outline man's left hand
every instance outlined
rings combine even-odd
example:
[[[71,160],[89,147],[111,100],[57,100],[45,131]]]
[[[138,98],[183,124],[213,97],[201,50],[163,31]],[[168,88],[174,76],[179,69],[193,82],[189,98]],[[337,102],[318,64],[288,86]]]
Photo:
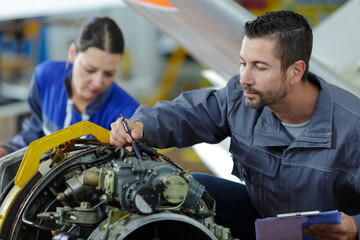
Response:
[[[351,216],[347,215],[344,213],[342,213],[342,217],[341,222],[340,224],[313,224],[303,229],[304,232],[320,240],[322,239],[347,240],[352,240],[356,239],[358,231],[357,228],[356,224],[354,220]]]

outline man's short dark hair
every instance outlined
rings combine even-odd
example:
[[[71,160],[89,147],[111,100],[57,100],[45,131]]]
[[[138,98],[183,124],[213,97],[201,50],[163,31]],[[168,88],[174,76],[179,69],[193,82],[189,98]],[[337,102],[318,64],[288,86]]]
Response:
[[[312,50],[313,40],[312,30],[306,19],[301,15],[291,11],[282,10],[282,11],[269,12],[262,16],[258,17],[252,21],[248,21],[245,25],[245,36],[250,39],[259,38],[275,39],[275,46],[274,53],[281,63],[281,70],[285,73],[289,66],[299,60],[303,60],[306,65],[306,69],[302,78],[303,80],[307,79],[310,58]]]

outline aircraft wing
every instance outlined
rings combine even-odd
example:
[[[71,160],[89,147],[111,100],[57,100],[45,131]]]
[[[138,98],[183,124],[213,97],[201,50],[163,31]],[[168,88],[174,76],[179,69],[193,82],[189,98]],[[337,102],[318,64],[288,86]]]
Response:
[[[245,22],[255,17],[254,15],[232,0],[165,0],[124,0],[127,4],[156,27],[160,31],[174,40],[185,49],[192,57],[205,66],[214,70],[222,76],[227,79],[231,77],[239,72],[239,55],[243,34],[243,27]]]

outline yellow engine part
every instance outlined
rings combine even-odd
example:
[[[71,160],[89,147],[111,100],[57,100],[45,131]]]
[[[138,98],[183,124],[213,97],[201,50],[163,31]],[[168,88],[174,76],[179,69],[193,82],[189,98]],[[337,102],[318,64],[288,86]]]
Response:
[[[24,186],[34,175],[38,171],[41,157],[44,153],[59,145],[64,143],[70,140],[78,138],[84,136],[90,135],[94,136],[97,140],[103,143],[109,143],[110,134],[109,130],[108,130],[88,121],[82,121],[68,127],[34,141],[29,145],[27,151],[26,151],[18,171],[15,180],[15,185],[13,189],[8,194],[0,208],[0,231],[9,208],[15,199],[18,194]]]

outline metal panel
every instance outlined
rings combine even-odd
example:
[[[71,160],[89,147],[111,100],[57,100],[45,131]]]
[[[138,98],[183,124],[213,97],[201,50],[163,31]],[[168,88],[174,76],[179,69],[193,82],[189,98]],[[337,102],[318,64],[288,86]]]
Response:
[[[162,32],[172,38],[188,51],[195,59],[207,67],[213,69],[225,78],[228,78],[238,73],[239,63],[239,55],[243,34],[243,27],[245,22],[256,17],[232,0],[223,0],[219,1],[207,0],[168,0],[175,8],[156,7],[152,4],[140,3],[143,1],[127,0],[124,1],[137,12],[144,17]]]

